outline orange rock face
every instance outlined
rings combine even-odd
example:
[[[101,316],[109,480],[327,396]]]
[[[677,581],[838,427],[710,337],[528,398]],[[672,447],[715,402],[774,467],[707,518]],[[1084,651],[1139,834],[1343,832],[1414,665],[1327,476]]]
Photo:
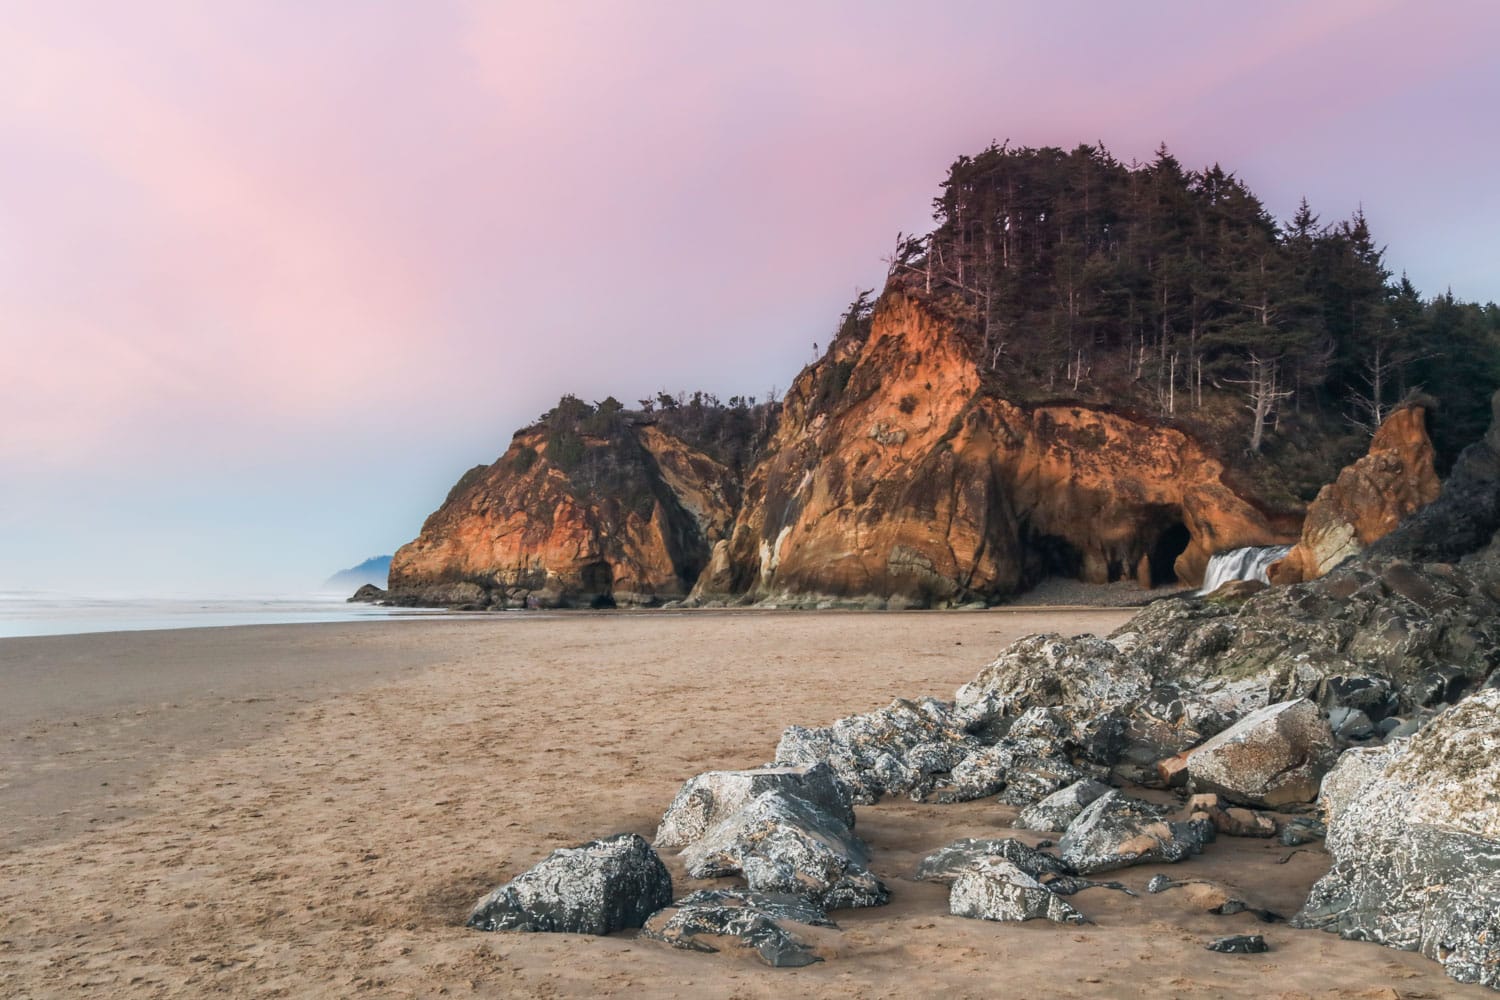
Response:
[[[1336,480],[1322,489],[1308,509],[1300,541],[1285,558],[1269,567],[1268,574],[1272,584],[1287,584],[1318,578],[1349,557],[1392,531],[1401,520],[1435,500],[1441,487],[1434,468],[1434,448],[1427,434],[1425,409],[1409,405],[1388,417],[1375,434],[1367,454],[1342,470]]]
[[[585,440],[584,458],[571,460],[567,469],[548,455],[548,435],[540,430],[520,433],[500,461],[463,479],[441,508],[426,521],[418,538],[397,550],[390,569],[390,593],[406,603],[465,604],[480,606],[583,606],[622,603],[644,604],[685,595],[707,562],[713,542],[724,535],[739,499],[732,477],[717,462],[652,427],[632,428],[620,441]],[[601,470],[611,476],[609,491],[598,487]]]
[[[984,392],[980,367],[951,327],[900,294],[881,300],[866,334],[846,334],[799,376],[785,397],[774,434],[741,484],[728,469],[656,427],[636,425],[552,456],[545,429],[522,432],[497,464],[470,474],[391,563],[391,592],[399,601],[497,606],[651,603],[674,597],[809,602],[829,599],[896,606],[929,606],[998,600],[1050,574],[1100,583],[1133,577],[1146,586],[1177,580],[1196,585],[1212,552],[1290,539],[1224,481],[1222,464],[1183,431],[1079,404],[1019,407]]]
[[[865,341],[835,344],[828,357],[803,372],[787,394],[779,430],[746,486],[746,496],[722,564],[701,591],[748,592],[763,599],[787,596],[872,597],[921,606],[999,598],[1050,572],[1100,583],[1134,576],[1147,585],[1178,579],[1194,584],[1214,551],[1281,540],[1265,516],[1222,482],[1223,466],[1183,432],[1080,406],[1022,408],[980,394],[980,370],[951,331],[904,297],[890,296],[881,303]]]

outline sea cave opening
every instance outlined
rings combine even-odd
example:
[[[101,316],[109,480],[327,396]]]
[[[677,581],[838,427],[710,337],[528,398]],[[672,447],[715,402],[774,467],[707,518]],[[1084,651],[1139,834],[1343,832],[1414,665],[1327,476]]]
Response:
[[[600,561],[583,566],[580,572],[580,580],[584,596],[588,597],[590,607],[594,609],[614,608],[616,604],[612,596],[613,580],[613,568],[608,562]]]
[[[1155,587],[1178,583],[1175,569],[1175,561],[1187,548],[1192,540],[1191,534],[1181,520],[1174,519],[1166,528],[1159,533],[1148,554],[1150,573],[1150,586]]]

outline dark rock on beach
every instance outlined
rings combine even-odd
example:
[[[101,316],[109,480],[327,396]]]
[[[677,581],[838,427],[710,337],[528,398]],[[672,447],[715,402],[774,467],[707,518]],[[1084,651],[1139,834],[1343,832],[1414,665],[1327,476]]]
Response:
[[[600,935],[627,928],[641,927],[649,916],[672,901],[672,879],[658,856],[646,841],[635,834],[624,834],[553,852],[536,866],[490,893],[476,905],[466,924],[472,928],[488,931],[506,930],[577,933]]]
[[[1212,834],[1211,823],[1168,821],[1165,808],[1125,795],[1118,791],[1111,791],[1088,805],[1069,826],[1059,845],[1062,860],[1079,875],[1107,871],[1144,863],[1177,863],[1200,851]]]
[[[646,922],[641,937],[687,950],[713,953],[726,943],[736,947],[754,950],[762,962],[774,967],[801,967],[823,960],[783,925],[834,926],[824,911],[801,896],[730,889],[697,891],[659,911]]]

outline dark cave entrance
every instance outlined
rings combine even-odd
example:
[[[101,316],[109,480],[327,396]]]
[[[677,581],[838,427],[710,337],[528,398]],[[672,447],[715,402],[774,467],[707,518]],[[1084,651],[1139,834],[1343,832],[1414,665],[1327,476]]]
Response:
[[[1155,587],[1178,583],[1178,579],[1175,570],[1175,561],[1185,551],[1192,540],[1191,534],[1180,520],[1174,520],[1169,526],[1159,533],[1148,554],[1151,587]]]
[[[1025,586],[1034,586],[1049,578],[1080,579],[1083,571],[1083,555],[1075,546],[1061,536],[1033,532],[1028,524],[1023,523],[1021,532],[1023,561],[1023,578]]]
[[[584,596],[588,597],[590,607],[596,609],[614,608],[616,605],[612,595],[613,579],[612,566],[607,562],[601,561],[585,565],[580,572],[580,580]]]

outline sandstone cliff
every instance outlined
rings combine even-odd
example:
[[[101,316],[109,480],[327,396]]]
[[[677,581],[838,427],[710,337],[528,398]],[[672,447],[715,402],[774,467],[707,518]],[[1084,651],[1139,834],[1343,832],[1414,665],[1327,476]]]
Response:
[[[1223,465],[1183,431],[1082,405],[1019,407],[984,392],[978,365],[953,330],[910,299],[893,293],[882,300],[865,335],[839,339],[821,361],[803,372],[788,392],[777,433],[747,482],[745,503],[711,577],[702,581],[698,595],[874,597],[898,604],[924,606],[999,599],[1050,573],[1101,583],[1133,576],[1146,586],[1177,580],[1196,584],[1213,551],[1281,540],[1296,523],[1269,517],[1225,483]]]
[[[697,601],[837,601],[879,606],[934,606],[997,601],[1051,574],[1098,583],[1134,578],[1145,586],[1199,582],[1211,553],[1235,547],[1293,540],[1298,518],[1268,516],[1254,500],[1227,484],[1222,461],[1183,429],[1079,403],[1016,406],[987,386],[965,338],[910,297],[892,292],[880,301],[867,323],[848,324],[824,357],[798,375],[755,459],[733,468],[642,414],[576,408],[521,433],[497,464],[470,472],[391,564],[391,592],[399,602],[512,607],[656,603],[689,595]]]
[[[722,536],[739,501],[737,485],[724,465],[652,426],[625,426],[604,437],[560,435],[540,426],[520,433],[496,464],[470,471],[424,525],[418,538],[397,550],[390,567],[390,592],[396,603],[492,607],[611,606],[615,604],[650,604],[685,595],[706,564],[713,542]]]
[[[1371,442],[1368,453],[1342,471],[1334,482],[1323,488],[1308,509],[1299,542],[1285,558],[1268,568],[1271,583],[1288,584],[1317,578],[1394,530],[1402,520],[1436,499],[1440,486],[1434,467],[1434,449],[1426,430],[1426,408],[1414,405],[1398,410],[1383,422]]]

